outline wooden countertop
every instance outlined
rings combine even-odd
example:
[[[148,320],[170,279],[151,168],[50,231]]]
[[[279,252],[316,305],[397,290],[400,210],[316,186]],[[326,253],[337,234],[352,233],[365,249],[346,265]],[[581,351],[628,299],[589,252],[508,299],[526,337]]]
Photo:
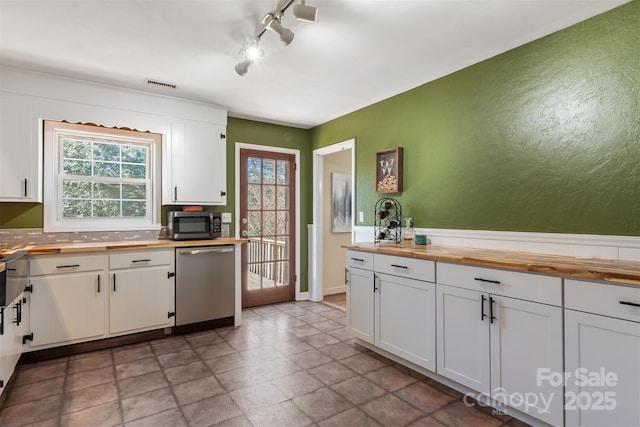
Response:
[[[342,244],[343,248],[368,252],[463,264],[553,275],[571,278],[593,280],[622,284],[640,286],[640,262],[600,259],[589,259],[564,256],[508,251],[445,246],[427,246],[362,243]]]
[[[221,238],[211,240],[196,240],[176,241],[167,239],[147,240],[139,240],[92,242],[55,243],[9,246],[0,249],[0,258],[11,254],[22,249],[31,255],[42,254],[58,254],[63,253],[96,252],[114,250],[137,249],[150,249],[195,246],[209,246],[247,243],[249,239]]]

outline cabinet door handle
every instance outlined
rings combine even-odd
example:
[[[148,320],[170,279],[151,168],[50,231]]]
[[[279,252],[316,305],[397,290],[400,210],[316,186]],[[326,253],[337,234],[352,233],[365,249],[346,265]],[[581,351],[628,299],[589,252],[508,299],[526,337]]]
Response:
[[[150,262],[151,262],[151,259],[141,259],[139,260],[132,260],[132,263]]]
[[[495,300],[490,296],[489,299],[489,303],[490,315],[489,313],[490,319],[490,323],[493,323],[494,320],[496,320],[493,309],[493,304]]]
[[[406,266],[394,264],[391,264],[391,267],[406,269],[408,269],[408,267]]]
[[[499,281],[486,279],[480,278],[475,277],[474,280],[484,282],[496,284],[500,284],[501,282]]]
[[[487,315],[485,313],[484,309],[486,298],[484,294],[483,294],[481,298],[481,321],[484,321],[484,319]]]
[[[100,293],[101,291],[101,277],[99,274],[97,277],[97,292]]]
[[[81,266],[79,264],[75,264],[73,265],[64,265],[56,266],[57,269],[72,268],[76,268]]]
[[[360,262],[364,262],[364,259],[351,257],[350,259],[354,261]]]
[[[113,279],[113,291],[116,292],[116,275],[114,272]]]
[[[24,196],[25,198],[28,197],[28,180],[26,177],[24,180]]]
[[[174,189],[174,201],[177,201],[178,197],[177,196],[177,186],[175,186]]]
[[[345,286],[349,284],[348,277],[348,270],[346,267],[344,270],[344,280]]]
[[[376,285],[376,277],[378,276],[374,275],[373,278],[373,288],[374,294],[378,289]]]
[[[625,305],[627,305],[635,307],[640,307],[640,304],[628,301],[620,301],[620,304]]]

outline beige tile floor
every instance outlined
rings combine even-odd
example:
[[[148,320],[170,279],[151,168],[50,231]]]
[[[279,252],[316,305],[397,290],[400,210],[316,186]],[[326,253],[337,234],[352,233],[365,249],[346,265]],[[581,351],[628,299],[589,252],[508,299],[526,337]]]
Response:
[[[406,426],[514,426],[523,424],[505,415],[492,416],[489,411],[464,405],[460,394],[355,344],[347,329],[344,310],[321,303],[292,302],[244,310],[244,326],[218,329],[52,360],[18,367],[15,379],[3,395],[0,413],[0,426],[177,426]]]

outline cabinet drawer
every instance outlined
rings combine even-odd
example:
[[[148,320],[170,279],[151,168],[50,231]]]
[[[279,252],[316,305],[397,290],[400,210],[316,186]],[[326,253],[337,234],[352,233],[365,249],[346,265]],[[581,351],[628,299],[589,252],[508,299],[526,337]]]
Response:
[[[139,251],[118,253],[109,255],[109,265],[110,269],[131,268],[164,265],[170,265],[174,254],[172,250],[162,249],[164,250],[150,251]]]
[[[29,270],[31,276],[92,271],[103,270],[107,268],[106,255],[83,255],[81,256],[71,254],[62,256],[58,255],[52,256],[49,255],[35,256],[30,260]]]
[[[351,250],[347,250],[346,261],[347,267],[352,267],[365,269],[369,270],[373,270],[374,266],[374,253],[355,251]]]
[[[376,273],[377,272],[424,281],[435,282],[435,262],[433,261],[404,257],[387,255],[375,254],[374,261]]]
[[[640,322],[640,287],[636,286],[624,286],[601,283],[565,279],[564,291],[565,293],[565,308]]]
[[[14,277],[27,276],[29,273],[29,264],[28,260],[24,259],[20,259],[10,262],[7,266],[7,277]]]
[[[437,282],[443,284],[516,298],[558,306],[562,305],[562,278],[556,277],[479,267],[446,263],[437,263]]]

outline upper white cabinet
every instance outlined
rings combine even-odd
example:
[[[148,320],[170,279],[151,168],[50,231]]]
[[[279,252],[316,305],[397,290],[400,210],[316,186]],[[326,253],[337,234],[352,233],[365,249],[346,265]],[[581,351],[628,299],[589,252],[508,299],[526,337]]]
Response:
[[[163,204],[171,204],[226,205],[226,126],[218,124],[191,120],[172,120],[170,144],[164,155],[165,192],[163,190]]]
[[[38,120],[32,116],[32,97],[1,91],[0,96],[0,202],[42,202],[41,180],[42,172],[42,163],[41,144],[38,137]]]

